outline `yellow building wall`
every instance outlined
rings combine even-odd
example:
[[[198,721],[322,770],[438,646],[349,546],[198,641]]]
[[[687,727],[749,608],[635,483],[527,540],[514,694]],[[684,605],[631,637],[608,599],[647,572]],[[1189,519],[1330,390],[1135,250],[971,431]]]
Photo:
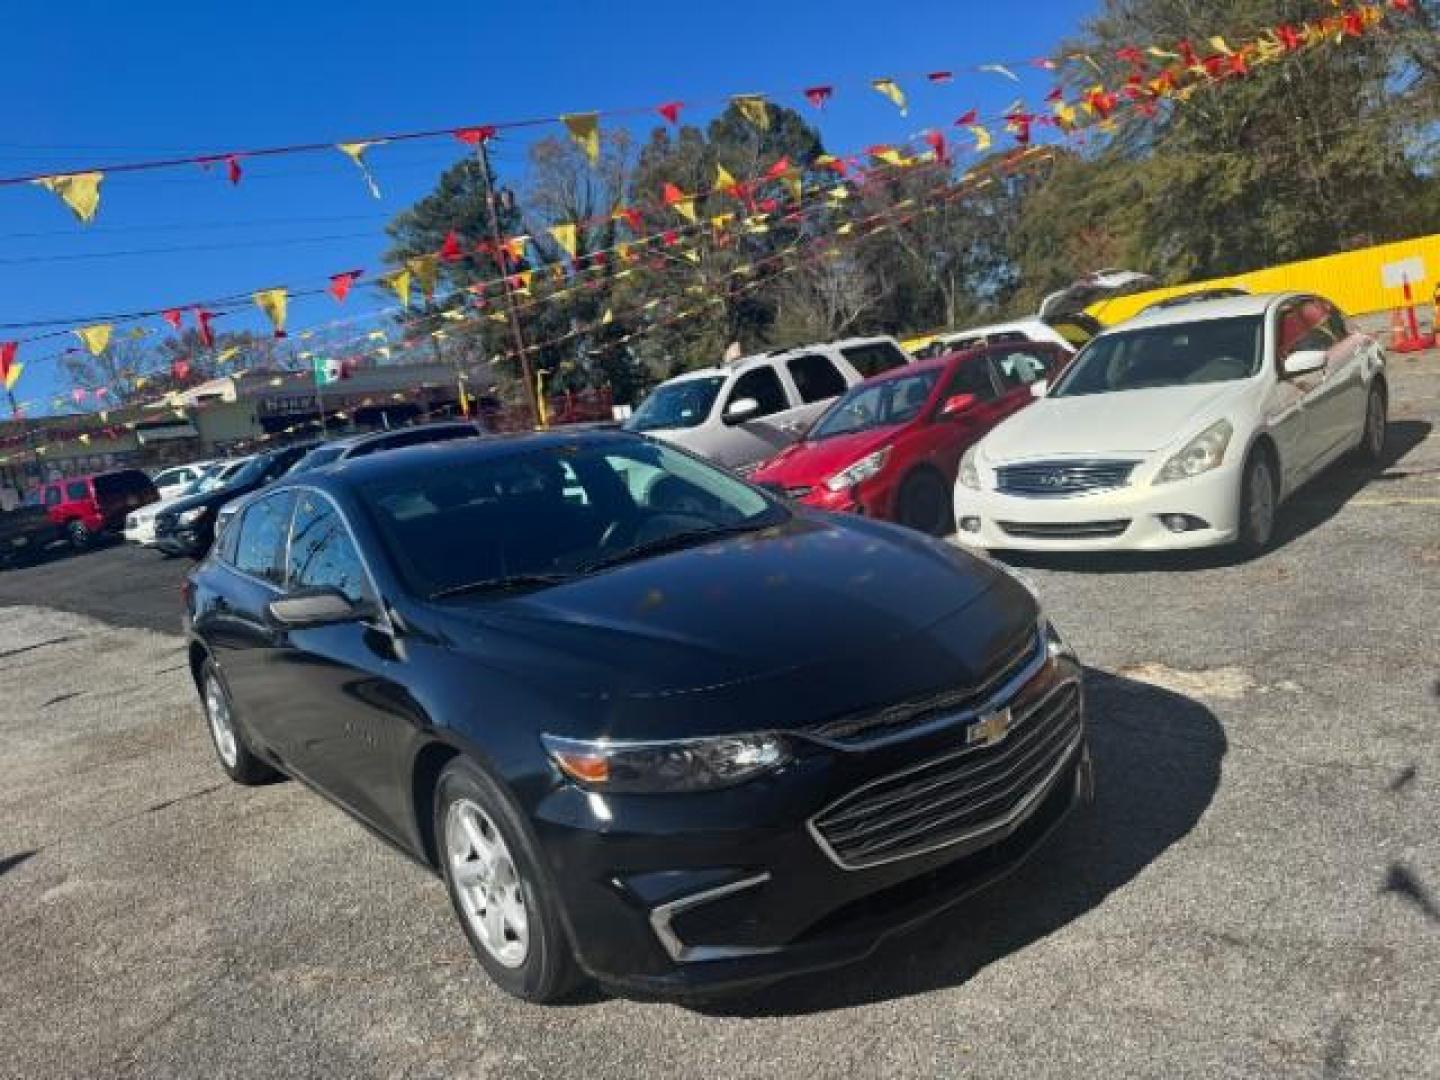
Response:
[[[1419,256],[1424,262],[1426,275],[1422,281],[1410,283],[1416,303],[1428,314],[1440,276],[1440,233],[1422,237],[1259,270],[1228,277],[1188,283],[1098,302],[1086,310],[1107,326],[1126,320],[1157,300],[1209,287],[1238,286],[1254,293],[1301,291],[1317,293],[1335,302],[1348,315],[1358,315],[1385,311],[1403,305],[1403,290],[1383,286],[1381,272],[1383,265]]]

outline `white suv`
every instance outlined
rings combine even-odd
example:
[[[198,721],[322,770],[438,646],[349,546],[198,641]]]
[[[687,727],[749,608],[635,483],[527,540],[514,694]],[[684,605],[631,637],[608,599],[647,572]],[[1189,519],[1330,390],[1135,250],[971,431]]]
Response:
[[[799,439],[821,413],[852,385],[913,360],[892,337],[850,339],[775,351],[685,373],[656,387],[623,425],[628,430],[650,434],[741,472],[747,472]]]

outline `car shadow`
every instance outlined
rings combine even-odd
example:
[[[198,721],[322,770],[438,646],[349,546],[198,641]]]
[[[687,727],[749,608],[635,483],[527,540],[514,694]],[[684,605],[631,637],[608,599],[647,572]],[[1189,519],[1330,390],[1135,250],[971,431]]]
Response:
[[[962,984],[984,968],[1056,932],[1101,904],[1109,895],[1129,883],[1198,824],[1218,788],[1227,741],[1220,721],[1202,704],[1159,687],[1087,668],[1085,679],[1097,787],[1095,804],[1078,807],[1012,876],[939,915],[935,920],[886,943],[873,957],[854,965],[815,975],[800,976],[742,995],[681,1003],[696,1012],[723,1017],[774,1017],[807,1014],[907,997]]]
[[[1361,464],[1352,457],[1341,460],[1298,491],[1280,508],[1270,552],[1278,551],[1333,518],[1351,499],[1369,486],[1404,479],[1404,474],[1395,467],[1431,434],[1432,423],[1421,420],[1402,420],[1389,423],[1385,456],[1378,465]],[[1008,564],[1030,568],[1094,573],[1179,572],[1208,570],[1236,565],[1248,560],[1231,547],[1169,552],[995,552]]]

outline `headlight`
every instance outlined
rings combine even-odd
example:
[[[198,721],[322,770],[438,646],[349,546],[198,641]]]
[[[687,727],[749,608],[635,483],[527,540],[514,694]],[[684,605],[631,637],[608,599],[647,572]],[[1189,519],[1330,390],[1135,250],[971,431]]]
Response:
[[[1167,461],[1156,477],[1155,483],[1163,483],[1198,476],[1220,466],[1233,433],[1232,425],[1227,421],[1221,420],[1207,428]]]
[[[599,740],[580,740],[542,735],[542,745],[563,772],[586,788],[607,792],[656,793],[706,791],[738,785],[788,762],[790,755],[786,742],[774,734],[750,734],[685,740],[631,742]]]
[[[198,521],[209,511],[209,507],[202,506],[197,507],[181,512],[176,518],[176,524],[183,526],[193,524]]]
[[[832,492],[838,492],[858,484],[876,475],[883,467],[888,457],[890,448],[886,447],[868,455],[835,475],[825,482],[825,486]]]
[[[959,481],[962,486],[974,490],[980,490],[980,482],[977,463],[977,445],[972,445],[963,454],[959,469]]]

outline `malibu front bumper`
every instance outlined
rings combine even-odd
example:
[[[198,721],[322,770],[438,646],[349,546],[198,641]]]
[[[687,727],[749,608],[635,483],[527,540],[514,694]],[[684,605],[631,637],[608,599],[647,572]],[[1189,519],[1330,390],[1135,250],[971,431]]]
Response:
[[[851,962],[876,950],[886,939],[944,910],[1014,870],[1093,788],[1078,665],[1067,655],[1054,656],[1042,647],[1038,658],[1004,694],[955,719],[877,743],[843,744],[797,737],[795,758],[778,772],[737,789],[676,796],[602,796],[565,784],[535,807],[534,818],[582,967],[602,981],[636,992],[662,995],[745,986]],[[1004,713],[1004,729],[983,745],[974,740],[975,715],[995,718]]]
[[[992,490],[977,490],[956,484],[955,507],[958,541],[969,546],[993,550],[1066,551],[1142,551],[1202,548],[1230,543],[1237,539],[1242,468],[1228,465],[1193,478],[1156,485],[1133,482],[1122,488],[1064,497],[1023,497]]]

